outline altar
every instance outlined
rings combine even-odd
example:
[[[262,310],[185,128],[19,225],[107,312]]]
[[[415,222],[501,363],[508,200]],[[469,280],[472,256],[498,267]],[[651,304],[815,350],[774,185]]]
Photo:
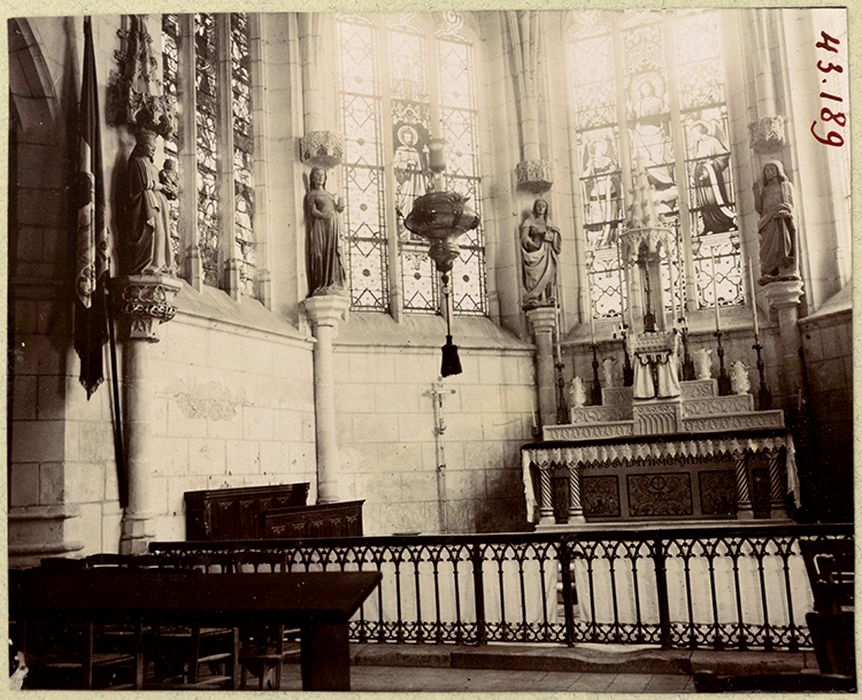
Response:
[[[631,386],[602,389],[603,404],[570,409],[571,424],[544,426],[541,441],[524,445],[521,450],[524,488],[528,519],[540,525],[653,521],[787,519],[786,502],[788,495],[798,505],[799,492],[793,440],[785,426],[782,410],[755,411],[751,394],[719,396],[715,379],[680,381],[681,393],[677,400],[633,401]]]
[[[582,378],[573,376],[567,424],[542,425],[541,440],[521,447],[527,518],[543,527],[601,522],[675,524],[686,521],[787,519],[787,496],[800,505],[793,439],[785,425],[783,410],[771,410],[763,382],[756,411],[746,368],[738,361],[732,379],[726,370],[714,275],[712,281],[719,367],[715,378],[705,349],[696,372],[689,351],[684,309],[677,307],[670,256],[672,233],[657,216],[645,170],[639,166],[625,229],[619,235],[619,254],[625,303],[620,328],[624,357],[624,386],[613,386],[609,374],[600,383],[592,310],[588,315],[593,354],[592,390],[588,406]],[[562,405],[562,379],[557,384],[558,405]],[[755,314],[755,349],[760,349]],[[558,359],[558,377],[562,378],[563,361]],[[566,411],[557,411],[558,423]]]

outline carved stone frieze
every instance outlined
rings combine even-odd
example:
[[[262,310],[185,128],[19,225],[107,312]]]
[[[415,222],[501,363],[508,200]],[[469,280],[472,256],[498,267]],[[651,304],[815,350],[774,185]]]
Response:
[[[159,342],[157,330],[159,325],[171,320],[175,316],[176,307],[171,303],[181,288],[181,283],[176,279],[165,276],[152,276],[136,275],[116,278],[112,280],[114,303],[120,322],[120,339],[141,339],[153,342]]]
[[[749,135],[752,149],[757,153],[762,154],[772,153],[781,149],[786,143],[785,121],[783,116],[779,115],[763,117],[749,124]]]
[[[683,419],[682,424],[684,432],[729,432],[762,428],[784,428],[783,411],[779,410],[770,410],[728,415],[717,415]]]
[[[632,419],[632,415],[631,404],[627,405],[584,406],[570,409],[570,422],[574,425],[630,420]]]
[[[688,418],[728,414],[731,413],[748,413],[754,411],[753,397],[747,393],[740,395],[735,395],[690,399],[682,402],[682,418]]]
[[[342,162],[344,151],[344,139],[342,134],[332,131],[322,130],[309,132],[299,139],[300,155],[302,162],[326,168],[330,168]]]
[[[674,401],[653,404],[639,405],[634,405],[633,410],[635,434],[647,434],[674,433],[679,432],[679,403]]]
[[[704,379],[700,380],[691,380],[681,382],[681,395],[683,400],[698,398],[714,397],[718,396],[717,383],[715,379]]]
[[[536,194],[540,194],[548,191],[553,184],[553,177],[552,166],[550,162],[543,160],[525,160],[518,163],[516,167],[517,186],[519,190],[526,191]]]
[[[633,435],[633,421],[619,421],[593,425],[563,426],[544,426],[543,431],[545,440],[578,440],[609,437],[621,437]]]

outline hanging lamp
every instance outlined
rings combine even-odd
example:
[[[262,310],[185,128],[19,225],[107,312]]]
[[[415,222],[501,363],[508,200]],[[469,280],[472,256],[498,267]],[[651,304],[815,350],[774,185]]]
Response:
[[[411,212],[406,217],[404,224],[409,231],[429,241],[428,255],[434,261],[436,269],[441,275],[446,313],[447,330],[446,342],[442,347],[441,377],[460,374],[462,370],[457,347],[452,341],[449,299],[451,291],[449,274],[454,261],[460,254],[458,239],[465,232],[476,228],[479,223],[479,215],[468,203],[468,197],[456,192],[445,191],[439,188],[440,177],[446,166],[443,156],[443,146],[445,142],[441,139],[432,139],[429,145],[429,166],[434,175],[428,193],[415,199]]]

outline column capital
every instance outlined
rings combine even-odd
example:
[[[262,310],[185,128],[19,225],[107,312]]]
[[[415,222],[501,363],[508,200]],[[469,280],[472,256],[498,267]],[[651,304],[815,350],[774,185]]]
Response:
[[[771,115],[760,118],[748,124],[751,147],[754,152],[760,154],[767,154],[777,152],[786,145],[786,139],[785,118],[780,115]]]
[[[540,194],[548,191],[553,184],[553,174],[551,162],[540,159],[528,159],[517,163],[516,168],[517,186],[518,190],[528,191],[535,194]]]
[[[527,317],[532,325],[535,334],[552,331],[556,326],[556,320],[557,316],[555,308],[551,306],[534,307],[526,311]]]
[[[792,307],[798,306],[804,291],[804,282],[800,279],[794,279],[790,280],[777,280],[766,284],[763,288],[763,292],[771,305],[777,308]]]
[[[328,294],[308,297],[301,303],[314,327],[321,326],[337,326],[339,321],[346,320],[350,302],[349,298],[345,295]]]
[[[113,304],[119,315],[121,340],[145,340],[157,343],[160,339],[157,331],[159,325],[171,320],[175,316],[176,307],[171,303],[182,288],[182,282],[176,278],[165,275],[127,275],[114,278],[109,282],[113,296]]]
[[[344,154],[344,140],[343,135],[337,132],[328,130],[310,131],[303,136],[299,138],[300,158],[303,163],[319,166],[325,168],[330,168],[342,162]]]

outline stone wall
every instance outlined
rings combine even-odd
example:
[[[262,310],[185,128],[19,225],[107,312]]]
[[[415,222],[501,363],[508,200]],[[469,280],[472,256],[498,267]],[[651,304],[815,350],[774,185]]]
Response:
[[[432,389],[438,378],[444,324],[433,317],[408,319],[401,327],[382,317],[354,314],[337,341],[335,354],[337,419],[345,496],[365,499],[364,517],[367,534],[402,532],[438,532],[441,521],[438,500],[438,453],[435,444],[435,422]],[[442,380],[444,432],[440,438],[445,462],[445,521],[449,532],[522,530],[526,525],[520,471],[520,446],[531,439],[530,411],[534,373],[531,346],[514,339],[482,319],[457,319],[452,329],[464,372]]]
[[[807,413],[813,433],[813,455],[810,478],[817,515],[825,519],[853,521],[853,375],[852,311],[848,308],[836,310],[825,308],[819,312],[799,322],[806,365],[808,400]]]

